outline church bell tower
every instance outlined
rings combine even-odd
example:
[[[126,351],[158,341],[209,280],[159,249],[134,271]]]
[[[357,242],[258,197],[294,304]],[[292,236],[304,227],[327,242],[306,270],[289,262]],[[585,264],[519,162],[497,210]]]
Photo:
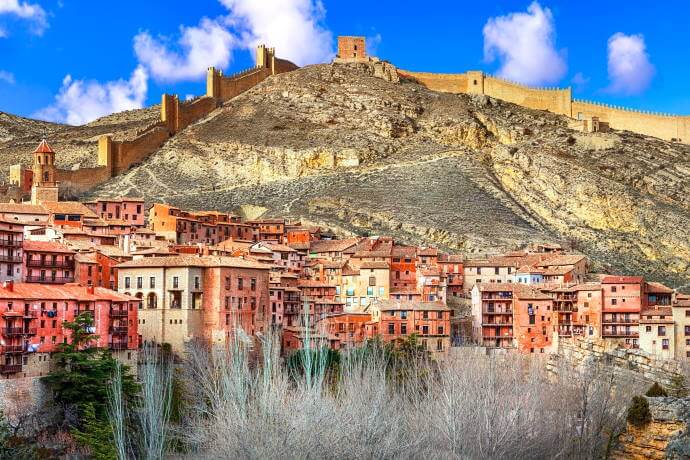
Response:
[[[33,172],[33,180],[31,192],[31,204],[39,204],[45,201],[58,201],[58,183],[56,180],[55,153],[44,138],[33,153],[34,159],[32,170]]]

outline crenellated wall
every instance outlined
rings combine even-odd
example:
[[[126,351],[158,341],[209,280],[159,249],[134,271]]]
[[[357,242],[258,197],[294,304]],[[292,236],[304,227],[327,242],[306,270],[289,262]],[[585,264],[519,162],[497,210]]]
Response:
[[[679,116],[658,113],[638,111],[577,99],[572,102],[572,118],[589,120],[593,117],[598,117],[600,121],[607,122],[613,129],[626,130],[667,140],[673,140],[685,143],[690,143],[690,116]]]
[[[270,76],[299,69],[294,63],[275,57],[275,49],[260,45],[257,49],[256,66],[227,77],[212,67],[208,69],[207,84],[207,94],[189,101],[180,102],[177,95],[163,94],[161,100],[161,120],[138,131],[133,139],[125,140],[114,140],[111,135],[104,135],[99,138],[97,152],[97,167],[69,170],[57,169],[57,178],[64,190],[71,194],[82,193],[106,181],[113,176],[121,174],[133,166],[142,162],[165,143],[168,139],[198,120],[206,116],[224,102],[252,88]],[[20,165],[13,165],[10,169],[11,183],[23,191],[30,190],[31,171]]]
[[[443,92],[475,94],[482,94],[533,109],[544,110],[581,120],[591,121],[593,117],[617,130],[626,130],[671,141],[690,143],[690,116],[680,116],[639,111],[581,100],[572,100],[571,88],[534,88],[499,78],[486,75],[478,70],[459,74],[451,74],[416,72],[398,70],[399,76],[414,80],[432,90]]]

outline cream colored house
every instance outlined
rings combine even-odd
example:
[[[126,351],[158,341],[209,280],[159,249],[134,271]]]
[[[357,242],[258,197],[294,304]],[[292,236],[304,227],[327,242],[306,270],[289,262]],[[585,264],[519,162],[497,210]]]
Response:
[[[661,359],[675,359],[675,340],[676,334],[675,330],[676,326],[673,319],[672,308],[667,306],[661,306],[643,310],[640,314],[639,335],[639,348],[643,351]]]
[[[142,306],[138,318],[138,327],[142,340],[160,343],[170,343],[174,349],[182,349],[185,343],[196,336],[201,331],[203,291],[203,267],[194,263],[196,258],[189,257],[181,267],[182,262],[176,264],[169,261],[161,261],[158,266],[137,266],[138,261],[126,262],[118,266],[118,292],[126,293],[142,299]]]
[[[341,296],[345,302],[345,312],[351,312],[361,311],[376,300],[385,300],[389,299],[390,291],[390,270],[388,262],[378,261],[366,261],[361,263],[359,269],[345,267],[342,272],[341,283],[339,290]]]
[[[684,294],[677,294],[672,304],[672,313],[675,324],[675,357],[679,360],[686,360],[690,361],[690,295]]]

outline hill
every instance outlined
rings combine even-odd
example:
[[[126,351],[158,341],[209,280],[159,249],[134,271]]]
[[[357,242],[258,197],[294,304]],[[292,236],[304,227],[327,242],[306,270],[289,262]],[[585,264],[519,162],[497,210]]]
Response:
[[[625,132],[584,134],[568,128],[569,119],[546,112],[532,110],[487,97],[437,93],[410,81],[392,82],[376,77],[370,64],[314,65],[270,78],[225,104],[171,139],[149,159],[93,191],[91,195],[141,194],[149,201],[163,201],[184,207],[241,210],[249,214],[283,215],[330,226],[343,232],[391,234],[411,242],[432,244],[469,253],[503,250],[534,241],[555,240],[567,242],[594,258],[600,269],[641,273],[677,287],[687,284],[690,276],[690,146]],[[81,128],[50,125],[58,137],[56,151],[68,161],[88,161],[82,147],[94,143],[96,134],[134,128],[156,114],[153,108],[97,121]],[[0,141],[3,165],[17,162],[19,136],[7,147]],[[26,145],[21,155],[28,155],[33,145]],[[6,122],[0,119],[0,134]]]

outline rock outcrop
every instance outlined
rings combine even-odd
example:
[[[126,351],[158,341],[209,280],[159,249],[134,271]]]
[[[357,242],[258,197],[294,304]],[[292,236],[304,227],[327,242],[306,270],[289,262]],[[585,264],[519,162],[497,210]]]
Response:
[[[681,459],[690,458],[690,398],[656,397],[657,398],[647,397],[652,420],[645,425],[640,427],[628,424],[626,431],[618,437],[618,444],[613,451],[610,458],[614,460]]]

